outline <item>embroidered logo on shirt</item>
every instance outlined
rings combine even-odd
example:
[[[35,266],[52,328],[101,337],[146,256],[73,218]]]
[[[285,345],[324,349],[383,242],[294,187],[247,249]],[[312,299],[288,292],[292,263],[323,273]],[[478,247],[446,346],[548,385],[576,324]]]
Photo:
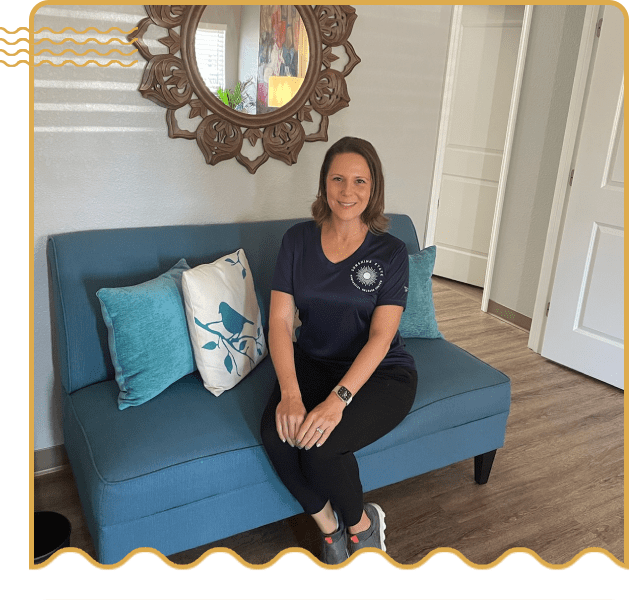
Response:
[[[364,292],[372,292],[378,290],[382,283],[383,270],[380,264],[370,259],[365,259],[356,263],[351,269],[350,275],[352,283],[355,287]]]

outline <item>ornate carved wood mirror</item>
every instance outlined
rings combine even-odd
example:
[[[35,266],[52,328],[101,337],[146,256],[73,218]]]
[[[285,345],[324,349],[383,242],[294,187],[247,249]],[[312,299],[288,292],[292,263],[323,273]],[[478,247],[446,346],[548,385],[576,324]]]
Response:
[[[345,79],[360,61],[349,41],[356,15],[352,6],[258,6],[150,5],[145,7],[147,16],[128,37],[147,61],[139,91],[146,98],[165,108],[169,137],[195,139],[208,164],[214,165],[234,157],[253,174],[270,157],[294,164],[305,141],[326,141],[329,116],[348,106],[350,100]],[[338,58],[332,50],[341,47],[345,49],[346,61],[341,71],[330,67]],[[245,139],[262,151],[255,158],[243,155],[243,143]],[[315,123],[313,111],[319,114],[318,130],[307,134],[301,122]],[[156,27],[163,36],[154,41]],[[188,128],[182,127],[182,120],[187,121]]]

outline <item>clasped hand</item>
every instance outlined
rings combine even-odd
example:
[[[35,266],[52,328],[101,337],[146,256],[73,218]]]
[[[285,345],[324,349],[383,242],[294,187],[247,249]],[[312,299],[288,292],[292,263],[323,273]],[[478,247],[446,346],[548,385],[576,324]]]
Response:
[[[301,398],[296,396],[283,398],[278,405],[276,411],[276,425],[278,434],[282,441],[287,441],[292,447],[296,446],[308,450],[314,445],[321,446],[326,440],[341,420],[345,404],[335,393],[330,393],[326,400],[315,407],[311,412],[307,413]]]

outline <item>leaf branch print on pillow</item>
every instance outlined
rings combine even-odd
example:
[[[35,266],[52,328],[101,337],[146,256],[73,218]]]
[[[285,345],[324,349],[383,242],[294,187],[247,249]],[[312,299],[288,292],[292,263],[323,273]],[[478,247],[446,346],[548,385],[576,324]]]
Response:
[[[230,258],[226,258],[225,261],[233,265],[233,266],[237,266],[239,263],[242,267],[242,276],[245,280],[247,272],[246,269],[242,264],[240,260],[240,250],[238,250],[236,258],[237,258],[237,261],[234,261],[234,260]]]
[[[258,327],[256,336],[242,334],[246,325],[254,325],[254,323],[236,311],[225,302],[220,302],[219,307],[220,320],[203,324],[195,317],[196,325],[217,336],[217,340],[206,343],[202,348],[209,350],[214,350],[222,346],[227,353],[224,362],[225,367],[230,374],[236,366],[236,374],[240,377],[233,352],[246,356],[251,363],[252,368],[255,364],[254,357],[247,354],[247,340],[253,340],[255,349],[258,356],[262,356],[264,345],[260,340],[263,331]],[[227,331],[228,336],[210,327],[210,325],[222,324],[223,329]]]

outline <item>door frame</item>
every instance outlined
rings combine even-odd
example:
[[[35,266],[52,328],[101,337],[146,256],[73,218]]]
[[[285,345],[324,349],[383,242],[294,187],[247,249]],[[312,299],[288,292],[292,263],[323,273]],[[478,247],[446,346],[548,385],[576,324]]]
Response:
[[[482,311],[487,312],[496,254],[506,184],[516,122],[533,9],[533,5],[525,5],[508,120],[504,151],[499,178],[496,202],[491,233],[481,306]],[[442,106],[431,195],[424,239],[424,247],[433,245],[436,229],[438,205],[441,190],[440,185],[443,169],[445,145],[449,124],[449,115],[453,99],[455,74],[459,58],[461,23],[463,5],[455,5],[453,11]]]
[[[528,347],[537,353],[541,353],[545,331],[547,307],[551,297],[566,208],[569,200],[570,188],[569,184],[570,172],[575,162],[587,88],[591,73],[597,22],[605,6],[597,5],[587,5],[586,10],[565,132],[546,240],[537,292],[528,343]]]

